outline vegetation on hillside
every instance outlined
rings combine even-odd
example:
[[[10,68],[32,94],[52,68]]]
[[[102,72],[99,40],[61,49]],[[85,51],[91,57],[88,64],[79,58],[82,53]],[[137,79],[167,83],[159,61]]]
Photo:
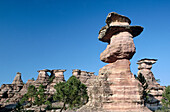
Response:
[[[163,97],[161,101],[162,103],[162,110],[164,110],[164,112],[169,112],[170,110],[170,86],[167,86],[165,89],[164,93],[162,95]]]
[[[56,85],[55,87],[56,91],[55,95],[53,97],[55,101],[59,101],[63,102],[63,106],[60,111],[61,112],[62,112],[63,109],[66,109],[66,104],[68,104],[68,108],[74,109],[78,108],[84,104],[87,103],[88,99],[87,91],[87,87],[83,84],[74,76],[72,76],[72,78],[71,76],[65,84],[65,82],[61,82],[57,84]]]
[[[16,111],[19,112],[24,110],[23,106],[29,104],[30,106],[28,107],[32,107],[32,105],[37,105],[40,109],[41,111],[41,105],[45,104],[46,105],[47,105],[46,109],[51,109],[52,107],[52,102],[62,102],[63,104],[63,106],[59,109],[61,109],[60,112],[62,112],[62,110],[68,108],[72,109],[76,109],[80,107],[86,103],[87,103],[88,99],[87,91],[87,87],[83,84],[74,76],[73,76],[69,78],[67,82],[61,82],[56,84],[55,86],[56,92],[53,96],[52,99],[49,100],[47,95],[45,93],[45,87],[41,84],[37,89],[35,86],[31,85],[28,87],[28,91],[27,92],[23,97],[18,104],[16,108]]]

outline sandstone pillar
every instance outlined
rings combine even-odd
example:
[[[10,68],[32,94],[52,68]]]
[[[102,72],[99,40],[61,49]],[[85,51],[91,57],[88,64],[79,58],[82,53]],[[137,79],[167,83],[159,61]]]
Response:
[[[50,70],[46,69],[37,71],[39,74],[37,80],[35,82],[36,87],[37,87],[41,84],[45,86],[48,84],[49,76],[47,72],[50,72]]]
[[[55,83],[55,84],[60,82],[64,82],[65,81],[64,77],[64,73],[66,70],[57,69],[55,70],[51,70],[51,74],[55,75],[54,76],[53,83]]]
[[[21,78],[21,73],[19,72],[18,71],[12,83],[13,84],[20,86],[23,86],[24,84]]]
[[[160,100],[162,99],[162,95],[164,88],[165,87],[161,86],[160,85],[156,80],[151,70],[152,66],[152,65],[156,63],[157,59],[151,59],[145,58],[140,60],[136,63],[140,66],[138,66],[139,72],[138,70],[138,75],[140,74],[144,76],[147,82],[148,86],[148,90],[150,91],[149,94],[149,102],[146,104],[148,108],[149,108],[153,111],[154,111],[161,107]]]
[[[67,70],[58,69],[54,69],[56,70],[51,70],[51,77],[50,75],[51,79],[53,77],[52,83],[51,81],[50,83],[47,87],[47,89],[48,93],[53,94],[56,92],[55,88],[54,87],[57,83],[61,82],[65,82],[64,76],[64,72]]]
[[[91,86],[90,85],[88,89],[89,91],[89,100],[88,104],[80,109],[81,112],[84,108],[84,110],[88,111],[99,112],[99,111],[104,112],[147,112],[150,110],[146,108],[145,108],[143,104],[143,100],[141,98],[141,87],[139,83],[131,72],[130,67],[130,61],[128,61],[132,58],[136,51],[135,46],[133,40],[134,37],[139,35],[143,30],[143,27],[139,26],[130,26],[131,21],[128,17],[120,15],[114,12],[110,13],[109,13],[106,19],[106,23],[107,25],[103,27],[102,28],[99,32],[99,37],[98,35],[99,40],[103,42],[107,42],[108,44],[105,50],[102,52],[100,56],[100,60],[104,62],[109,64],[100,69],[98,77],[94,81],[90,82]]]

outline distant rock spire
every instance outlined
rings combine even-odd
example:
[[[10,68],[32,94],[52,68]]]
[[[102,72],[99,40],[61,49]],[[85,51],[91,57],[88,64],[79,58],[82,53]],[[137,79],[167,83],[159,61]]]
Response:
[[[18,71],[12,83],[13,84],[14,84],[18,85],[23,86],[24,84],[21,78],[21,73],[19,72]]]

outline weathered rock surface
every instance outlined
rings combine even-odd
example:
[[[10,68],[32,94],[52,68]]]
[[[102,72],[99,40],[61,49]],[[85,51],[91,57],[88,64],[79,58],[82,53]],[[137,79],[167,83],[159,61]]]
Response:
[[[58,69],[53,70],[49,71],[51,72],[50,78],[52,78],[53,79],[51,83],[50,84],[49,83],[47,87],[48,93],[53,94],[56,92],[55,88],[53,87],[57,84],[55,83],[64,82],[65,82],[64,76],[64,72],[67,70]]]
[[[19,72],[17,72],[17,74],[14,79],[12,83],[13,84],[15,84],[19,86],[23,86],[23,82],[21,78],[21,73]]]
[[[35,81],[30,79],[25,83],[27,84],[24,84],[24,85],[20,92],[19,92],[22,96],[27,93],[29,85],[30,86],[31,85],[35,85]]]
[[[98,39],[104,42],[108,42],[107,48],[101,53],[100,57],[101,61],[105,62],[109,64],[100,69],[98,77],[95,78],[95,80],[89,81],[89,86],[88,90],[89,98],[89,102],[84,106],[80,109],[77,111],[82,112],[92,111],[97,112],[99,111],[104,112],[147,112],[151,111],[148,108],[144,107],[143,101],[141,98],[142,93],[141,92],[142,88],[140,84],[135,78],[133,74],[131,73],[130,68],[130,61],[129,61],[133,56],[136,51],[135,50],[135,46],[133,41],[133,37],[138,35],[142,32],[143,28],[139,26],[129,26],[130,22],[131,23],[130,19],[126,17],[113,12],[109,13],[106,22],[107,25],[100,30]]]
[[[37,80],[35,82],[35,86],[37,87],[42,84],[42,85],[46,86],[47,85],[49,80],[49,76],[47,72],[50,72],[50,70],[46,69],[37,71],[39,74]]]
[[[19,92],[22,88],[24,84],[21,78],[21,73],[18,72],[15,77],[12,83],[13,84],[3,84],[0,89],[0,103],[5,104],[11,102],[9,103],[14,103],[18,101],[21,96],[19,93]]]
[[[135,48],[135,46],[132,38],[133,36],[128,32],[120,32],[119,34],[113,35],[111,39],[110,40],[110,44],[108,44],[106,49],[101,53],[100,57],[101,61],[108,63],[112,63],[119,59],[131,59],[136,51]]]
[[[160,100],[162,99],[162,95],[164,88],[163,86],[160,86],[159,82],[158,84],[151,70],[152,66],[152,65],[156,63],[157,59],[151,59],[145,58],[140,60],[139,60],[137,64],[140,66],[138,66],[139,72],[138,70],[138,75],[141,74],[144,76],[148,84],[148,90],[150,90],[149,95],[149,102],[146,104],[148,108],[149,108],[154,111],[161,107]]]
[[[89,80],[93,80],[96,76],[95,77],[94,72],[90,72],[84,71],[78,69],[74,69],[72,72],[72,75],[76,77],[83,83],[88,86],[89,82],[90,84]]]
[[[114,12],[110,12],[112,13],[109,13],[106,19],[106,23],[107,25],[101,28],[101,31],[100,29],[98,39],[104,42],[106,42],[110,43],[110,38],[112,38],[112,36],[117,34],[121,32],[128,32],[134,37],[138,36],[143,30],[143,27],[139,26],[130,26],[131,21],[130,20],[129,18],[118,14]]]

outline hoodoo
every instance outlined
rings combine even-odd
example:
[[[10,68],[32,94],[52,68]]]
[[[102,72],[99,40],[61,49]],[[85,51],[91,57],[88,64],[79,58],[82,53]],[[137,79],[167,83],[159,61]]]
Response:
[[[150,91],[149,93],[149,97],[148,101],[149,100],[146,105],[149,108],[153,111],[154,111],[161,107],[161,105],[160,101],[162,98],[162,94],[164,90],[164,88],[165,87],[161,86],[160,85],[156,80],[151,70],[152,66],[152,65],[156,63],[157,59],[151,59],[145,58],[140,60],[136,63],[140,66],[138,66],[139,72],[138,70],[138,75],[140,74],[145,77],[146,81],[148,85],[148,90]]]
[[[143,100],[142,98],[141,100],[141,91],[142,89],[139,82],[136,80],[130,69],[130,61],[129,61],[133,56],[135,54],[136,50],[133,40],[134,37],[139,35],[143,30],[143,27],[139,26],[130,26],[131,21],[128,17],[120,15],[114,12],[110,12],[112,13],[109,13],[106,19],[106,26],[105,26],[100,30],[98,38],[100,41],[108,43],[107,48],[102,52],[100,56],[100,60],[104,62],[109,64],[100,69],[98,77],[90,83],[89,90],[89,101],[86,106],[82,107],[79,111],[85,111],[83,112],[91,111],[100,112],[98,111],[105,112],[147,112],[151,111],[148,108],[144,107]]]

